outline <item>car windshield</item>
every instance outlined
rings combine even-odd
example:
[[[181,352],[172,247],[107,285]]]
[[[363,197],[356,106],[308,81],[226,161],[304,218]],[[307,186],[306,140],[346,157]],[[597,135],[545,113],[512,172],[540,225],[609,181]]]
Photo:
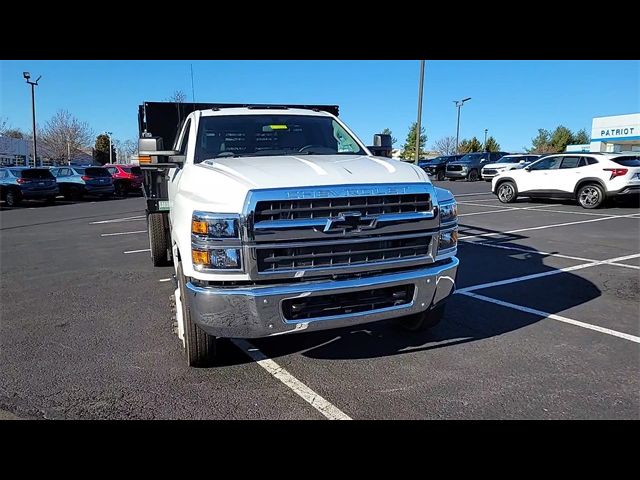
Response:
[[[127,173],[131,173],[135,175],[141,175],[142,173],[142,171],[140,167],[123,167],[123,170]]]
[[[437,157],[429,161],[429,163],[434,164],[440,164],[445,162],[446,161],[446,157]]]
[[[461,159],[457,160],[458,163],[468,163],[476,161],[483,157],[485,155],[482,153],[471,153],[463,156]]]
[[[623,166],[628,167],[640,167],[640,156],[626,156],[622,157],[612,158],[611,160],[616,163]]]
[[[518,163],[523,160],[527,161],[526,160],[526,158],[521,156],[515,157],[505,156],[501,158],[495,163]]]
[[[264,115],[210,116],[201,118],[198,132],[195,156],[195,163],[208,159],[229,157],[286,155],[290,154],[307,155],[366,154],[358,142],[334,118],[322,116],[274,114]]]

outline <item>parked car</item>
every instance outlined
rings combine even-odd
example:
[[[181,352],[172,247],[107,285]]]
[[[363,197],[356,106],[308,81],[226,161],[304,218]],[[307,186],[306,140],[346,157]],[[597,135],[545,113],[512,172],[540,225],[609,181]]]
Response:
[[[640,156],[623,154],[587,153],[566,153],[546,156],[524,168],[498,174],[492,181],[492,191],[502,203],[511,203],[518,197],[569,198],[577,200],[583,208],[592,209],[601,206],[605,199],[640,194]]]
[[[542,155],[526,154],[511,154],[503,156],[498,162],[486,164],[482,167],[481,174],[482,179],[490,182],[494,176],[502,172],[522,168],[539,159]]]
[[[103,167],[80,167],[71,165],[67,166],[51,168],[51,172],[55,177],[61,194],[68,200],[80,200],[86,195],[96,195],[104,198],[109,197],[114,193],[113,179],[107,170]]]
[[[114,181],[115,194],[119,197],[124,197],[128,195],[128,193],[136,191],[142,193],[141,186],[142,188],[143,176],[140,166],[134,165],[113,164],[105,167],[112,176]]]
[[[461,159],[450,162],[446,165],[445,177],[451,180],[464,179],[468,181],[477,181],[480,177],[481,168],[486,164],[498,162],[504,156],[509,154],[505,152],[475,152],[464,155]]]
[[[59,189],[56,183],[55,178],[47,168],[13,167],[0,168],[0,197],[6,202],[7,206],[13,207],[19,205],[22,200],[27,199],[42,199],[51,204],[55,203],[55,198],[59,193]]]
[[[434,177],[438,180],[445,180],[445,173],[446,165],[450,162],[458,160],[465,156],[462,154],[458,154],[456,155],[452,155],[440,156],[430,160],[422,165],[418,164],[430,177]]]

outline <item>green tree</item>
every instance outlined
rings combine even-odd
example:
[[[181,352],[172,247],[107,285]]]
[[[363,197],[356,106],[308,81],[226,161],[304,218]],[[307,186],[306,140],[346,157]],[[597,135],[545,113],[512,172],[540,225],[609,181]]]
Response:
[[[474,136],[471,140],[467,139],[462,140],[459,144],[459,153],[463,153],[478,152],[482,151],[482,145],[480,141]]]
[[[552,153],[555,151],[551,143],[551,135],[549,131],[545,129],[538,129],[538,135],[532,139],[532,146],[530,149],[526,149],[528,153],[544,154],[548,153]]]
[[[572,141],[572,144],[586,144],[590,143],[590,136],[584,128],[574,134]]]
[[[381,133],[391,135],[391,140],[393,146],[397,141],[397,138],[393,137],[392,132],[389,128],[385,128]]]
[[[417,122],[413,122],[411,125],[400,155],[400,159],[414,161],[415,160],[416,144],[416,140]],[[424,126],[420,128],[419,158],[424,158],[425,154],[425,149],[427,138]]]
[[[94,153],[94,160],[99,163],[103,165],[109,163],[109,136],[105,134],[99,134],[96,139]],[[115,149],[112,141],[112,158],[113,162],[116,162],[116,154]]]
[[[564,152],[567,145],[571,144],[574,137],[572,131],[566,127],[560,125],[551,133],[551,145],[554,152]]]
[[[486,144],[484,148],[485,151],[493,152],[497,152],[500,151],[500,145],[495,139],[493,136],[491,136],[487,138]]]

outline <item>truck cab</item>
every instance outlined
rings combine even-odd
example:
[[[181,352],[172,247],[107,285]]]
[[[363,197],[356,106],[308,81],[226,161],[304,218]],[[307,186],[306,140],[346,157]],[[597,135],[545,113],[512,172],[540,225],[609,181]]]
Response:
[[[208,366],[214,358],[217,337],[254,338],[341,327],[391,318],[406,329],[414,331],[433,326],[443,317],[445,300],[454,292],[457,267],[457,207],[449,191],[433,187],[424,171],[412,164],[374,155],[338,117],[337,106],[220,105],[186,104],[178,126],[164,129],[165,136],[175,138],[172,150],[163,150],[163,139],[150,129],[155,104],[146,103],[141,113],[140,159],[145,178],[151,254],[155,265],[173,263],[176,273],[176,314],[179,336],[184,344],[189,366]]]

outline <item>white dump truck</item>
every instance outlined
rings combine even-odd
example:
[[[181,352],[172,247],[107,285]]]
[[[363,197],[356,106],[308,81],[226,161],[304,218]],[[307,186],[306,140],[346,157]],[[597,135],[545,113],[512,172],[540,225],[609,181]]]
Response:
[[[457,268],[457,207],[451,192],[433,186],[423,170],[412,164],[390,159],[390,137],[376,134],[374,147],[366,147],[338,117],[337,105],[255,105],[146,102],[139,107],[139,157],[143,168],[151,256],[155,266],[174,264],[177,287],[175,293],[178,329],[189,366],[208,366],[215,358],[216,338],[254,338],[341,327],[390,319],[412,332],[434,326],[443,317],[445,301],[454,293]]]

